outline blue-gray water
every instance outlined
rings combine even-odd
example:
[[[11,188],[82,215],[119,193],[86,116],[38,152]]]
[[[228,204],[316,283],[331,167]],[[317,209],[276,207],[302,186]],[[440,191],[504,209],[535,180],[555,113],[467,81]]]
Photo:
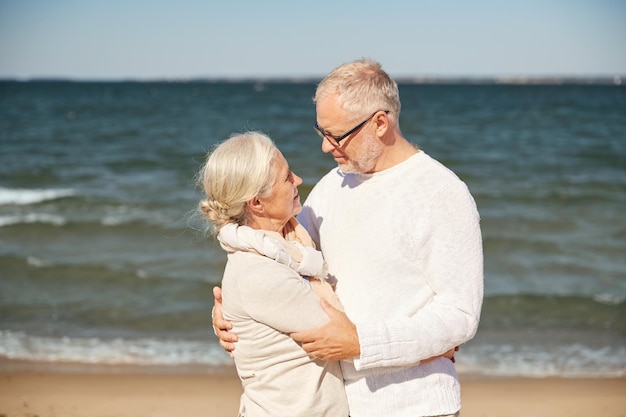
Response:
[[[320,151],[320,140],[312,128],[315,117],[312,101],[315,83],[134,83],[0,82],[0,358],[38,361],[119,364],[172,365],[202,369],[231,362],[218,346],[210,328],[211,289],[220,279],[226,256],[210,239],[203,238],[201,222],[193,215],[199,195],[193,179],[208,148],[236,131],[261,130],[272,136],[296,172],[305,180],[300,193],[305,198],[315,181],[334,165],[334,160]],[[496,375],[626,376],[626,87],[620,86],[576,85],[544,86],[469,85],[404,85],[400,86],[402,104],[401,125],[404,135],[455,171],[470,187],[481,213],[485,252],[485,299],[480,329],[475,339],[461,348],[457,363],[460,372]]]

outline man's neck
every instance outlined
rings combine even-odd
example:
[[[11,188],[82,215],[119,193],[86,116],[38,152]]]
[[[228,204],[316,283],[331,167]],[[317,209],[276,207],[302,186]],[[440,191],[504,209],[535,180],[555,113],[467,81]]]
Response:
[[[412,156],[416,154],[419,150],[416,146],[407,141],[404,137],[400,136],[394,138],[394,140],[392,144],[387,147],[385,151],[376,162],[376,165],[372,173],[386,170],[395,166],[405,161]]]

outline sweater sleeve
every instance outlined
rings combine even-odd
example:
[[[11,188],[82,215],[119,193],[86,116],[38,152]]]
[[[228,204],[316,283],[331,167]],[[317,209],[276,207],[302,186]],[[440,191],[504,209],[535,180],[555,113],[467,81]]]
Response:
[[[477,331],[483,295],[483,256],[479,217],[474,201],[464,183],[450,185],[436,195],[428,215],[429,224],[427,242],[421,249],[426,279],[434,294],[432,301],[409,317],[395,317],[379,321],[356,323],[362,355],[353,362],[357,370],[390,366],[405,366],[418,364],[422,360],[441,354],[471,339]]]

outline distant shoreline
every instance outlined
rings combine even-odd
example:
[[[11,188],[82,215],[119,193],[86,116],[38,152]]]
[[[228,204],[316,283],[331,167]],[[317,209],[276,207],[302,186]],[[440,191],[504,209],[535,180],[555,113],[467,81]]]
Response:
[[[424,85],[598,85],[617,86],[626,85],[626,74],[610,76],[514,76],[487,76],[483,77],[461,76],[448,77],[440,76],[414,76],[396,77],[397,83],[401,85],[413,84]],[[108,79],[75,79],[59,77],[37,77],[33,78],[0,78],[0,83],[110,83],[114,84],[127,83],[206,84],[223,83],[243,84],[250,83],[275,84],[316,84],[322,79],[315,77],[200,77],[178,78],[150,78],[144,79],[140,78]]]

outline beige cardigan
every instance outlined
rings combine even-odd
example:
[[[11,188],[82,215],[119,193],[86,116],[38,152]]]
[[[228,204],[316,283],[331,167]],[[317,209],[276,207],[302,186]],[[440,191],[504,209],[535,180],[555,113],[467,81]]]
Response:
[[[255,253],[238,251],[229,253],[222,284],[224,317],[233,324],[233,333],[239,337],[234,353],[236,367],[244,389],[240,406],[240,416],[251,417],[263,416],[280,417],[349,416],[340,366],[338,362],[313,361],[289,335],[290,332],[302,331],[325,324],[329,319],[321,309],[319,297],[311,291],[309,283],[292,269],[269,258]]]

